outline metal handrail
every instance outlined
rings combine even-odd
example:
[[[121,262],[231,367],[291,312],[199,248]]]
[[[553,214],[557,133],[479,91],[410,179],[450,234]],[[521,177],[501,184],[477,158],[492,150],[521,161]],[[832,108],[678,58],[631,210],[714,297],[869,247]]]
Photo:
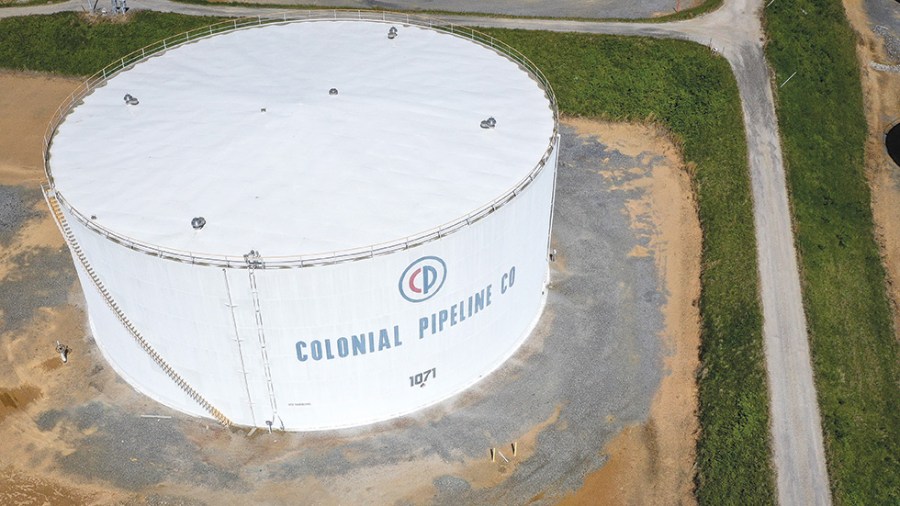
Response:
[[[432,29],[478,43],[514,61],[539,83],[550,103],[554,121],[553,131],[547,147],[541,159],[526,177],[492,201],[456,219],[439,226],[398,240],[357,248],[314,254],[265,257],[265,268],[283,268],[306,267],[352,261],[399,251],[443,237],[483,218],[506,204],[530,185],[541,172],[556,148],[558,129],[558,108],[556,98],[549,82],[540,70],[525,56],[507,44],[491,36],[466,27],[428,17],[389,12],[333,9],[329,10],[291,11],[230,20],[191,30],[162,40],[128,54],[89,77],[61,103],[50,120],[43,139],[44,170],[50,188],[59,203],[88,228],[115,242],[140,252],[166,259],[195,264],[235,268],[248,268],[243,257],[208,253],[198,253],[163,247],[135,239],[108,229],[89,219],[70,204],[56,188],[49,162],[49,151],[52,139],[63,120],[84,97],[119,73],[154,56],[188,43],[221,34],[264,25],[311,21],[347,20],[405,24]]]

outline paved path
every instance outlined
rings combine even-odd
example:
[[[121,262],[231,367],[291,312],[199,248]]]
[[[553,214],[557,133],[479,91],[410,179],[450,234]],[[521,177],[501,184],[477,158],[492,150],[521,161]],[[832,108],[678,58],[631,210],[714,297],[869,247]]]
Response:
[[[768,68],[763,51],[763,37],[759,13],[763,0],[726,0],[725,6],[714,12],[691,20],[666,23],[621,23],[534,19],[510,19],[466,16],[441,16],[445,20],[480,27],[498,27],[571,32],[615,34],[687,39],[712,47],[729,61],[735,74],[742,102],[750,165],[764,324],[763,330],[769,383],[771,426],[779,503],[783,505],[829,505],[831,500],[823,447],[821,426],[812,370],[780,143]],[[130,7],[197,15],[253,16],[263,12],[272,12],[256,7],[207,6],[176,3],[167,0],[130,0]],[[0,17],[80,9],[81,3],[70,1],[57,5],[0,9]]]
[[[6,7],[0,8],[0,19],[10,17],[30,15],[37,15],[50,14],[67,11],[80,11],[83,3],[77,0],[70,0],[61,3],[37,5],[21,7]]]

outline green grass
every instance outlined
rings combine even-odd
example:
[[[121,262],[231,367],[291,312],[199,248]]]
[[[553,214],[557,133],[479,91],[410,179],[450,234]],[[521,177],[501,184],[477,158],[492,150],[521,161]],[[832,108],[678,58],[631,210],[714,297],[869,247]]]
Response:
[[[511,30],[486,31],[519,49],[541,68],[553,84],[562,113],[615,120],[659,122],[670,130],[679,144],[693,176],[703,231],[701,316],[702,320],[701,370],[699,374],[701,432],[697,449],[696,494],[701,504],[773,504],[774,490],[768,443],[767,399],[762,349],[761,322],[750,187],[744,130],[736,85],[728,64],[701,46],[689,42]],[[148,13],[137,15],[130,24],[113,27],[84,25],[72,15],[0,20],[0,67],[90,74],[135,47],[211,20]],[[129,40],[129,47],[120,46],[120,40]]]
[[[703,0],[702,3],[693,8],[652,18],[596,18],[574,17],[553,17],[553,19],[559,19],[581,21],[601,21],[642,22],[665,22],[692,18],[711,11],[721,6],[723,0]],[[176,2],[197,5],[243,7],[258,7],[263,9],[284,10],[332,10],[336,7],[324,7],[320,5],[263,3],[256,3],[252,0],[243,1],[179,0],[172,0]],[[431,9],[412,9],[400,11],[415,14],[441,16],[457,16],[461,15],[483,17],[497,17],[521,19],[542,19],[537,16],[522,16],[464,11],[450,11]],[[380,12],[388,9],[373,7],[345,7],[349,10],[374,11]]]
[[[777,106],[801,266],[804,298],[833,496],[836,504],[900,504],[900,410],[898,348],[892,325],[885,283],[885,275],[874,236],[869,191],[864,172],[864,145],[866,134],[859,69],[854,46],[856,40],[839,0],[795,0],[775,3],[766,10],[767,55],[781,85],[794,71],[797,75],[777,91]]]
[[[546,74],[558,97],[563,113],[628,121],[651,119],[665,125],[682,145],[685,161],[692,166],[704,237],[701,308],[702,318],[701,372],[699,376],[701,433],[697,450],[697,496],[701,504],[774,504],[774,488],[768,441],[768,404],[761,332],[762,319],[759,298],[752,210],[745,138],[736,84],[728,64],[699,45],[680,41],[502,30],[485,30],[523,52]]]
[[[16,70],[53,72],[76,76],[87,76],[126,54],[171,35],[215,23],[220,18],[183,16],[144,11],[134,13],[130,22],[103,21],[95,23],[87,23],[84,16],[74,13],[62,13],[44,16],[34,16],[0,19],[0,66]]]

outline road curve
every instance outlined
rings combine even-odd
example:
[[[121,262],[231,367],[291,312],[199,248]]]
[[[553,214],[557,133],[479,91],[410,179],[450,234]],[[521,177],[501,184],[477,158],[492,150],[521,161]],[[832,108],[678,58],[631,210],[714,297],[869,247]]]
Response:
[[[765,60],[761,19],[762,0],[727,0],[720,10],[693,19],[666,23],[624,23],[466,16],[440,16],[444,20],[474,26],[642,36],[685,39],[709,46],[728,60],[735,74],[741,99],[748,148],[764,326],[763,330],[770,401],[771,434],[777,481],[778,501],[782,506],[831,504],[820,418],[814,383],[783,162],[768,65]],[[130,7],[183,14],[218,16],[254,16],[272,11],[260,7],[216,6],[175,3],[168,0],[130,0]],[[76,0],[57,4],[0,9],[0,17],[82,10],[84,3]]]

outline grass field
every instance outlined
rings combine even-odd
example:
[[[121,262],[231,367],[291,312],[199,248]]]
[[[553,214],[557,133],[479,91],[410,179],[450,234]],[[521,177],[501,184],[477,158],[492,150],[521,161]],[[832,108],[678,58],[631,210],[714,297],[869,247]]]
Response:
[[[752,211],[745,138],[736,84],[727,63],[701,46],[689,42],[511,30],[488,31],[522,51],[546,73],[557,94],[561,111],[567,114],[630,121],[652,121],[667,126],[680,145],[693,176],[704,236],[701,308],[702,320],[701,371],[699,375],[701,433],[698,445],[696,491],[700,504],[773,504],[774,490],[768,443],[768,415]],[[130,24],[87,26],[72,14],[37,18],[0,20],[0,67],[88,74],[134,48],[182,30],[211,22],[210,18],[202,19],[171,15],[139,13]],[[128,48],[117,44],[127,38]]]
[[[15,70],[52,72],[75,76],[87,76],[126,54],[171,35],[215,23],[219,18],[176,15],[143,11],[133,15],[131,22],[105,21],[89,24],[82,15],[74,13],[63,13],[46,16],[35,16],[0,19],[0,66]]]
[[[797,74],[777,91],[777,105],[802,273],[802,282],[832,490],[836,504],[900,504],[900,396],[897,389],[900,378],[897,341],[892,328],[883,268],[873,231],[869,189],[864,172],[864,146],[866,131],[855,39],[839,0],[799,0],[773,3],[766,11],[769,60],[781,85],[793,72]]]

